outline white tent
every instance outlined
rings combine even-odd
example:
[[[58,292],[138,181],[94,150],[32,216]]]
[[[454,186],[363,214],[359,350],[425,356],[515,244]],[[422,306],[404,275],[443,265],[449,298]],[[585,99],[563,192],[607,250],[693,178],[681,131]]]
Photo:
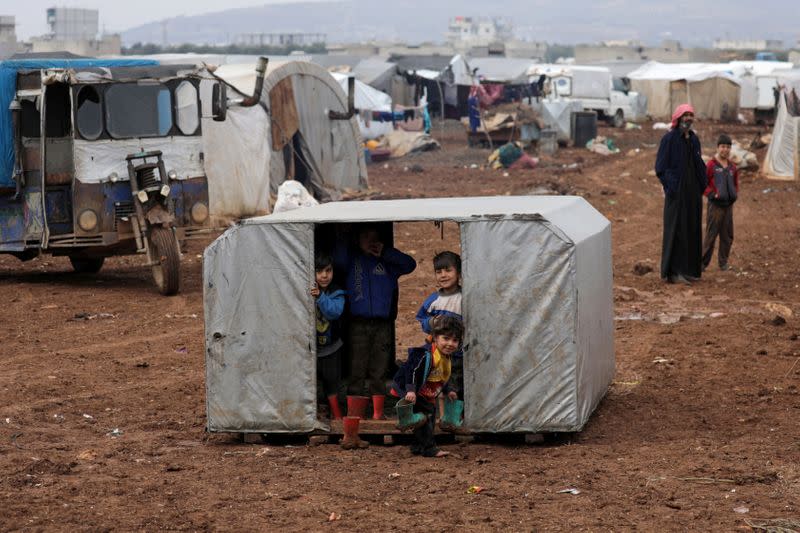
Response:
[[[793,68],[793,63],[773,61],[730,61],[729,66],[732,74],[739,78],[741,87],[740,107],[746,109],[773,109],[775,104],[773,89],[776,85],[777,75],[782,72]]]
[[[737,119],[740,97],[740,80],[731,73],[729,66],[722,64],[699,63],[665,64],[651,61],[628,74],[632,89],[647,97],[647,112],[651,117],[659,119],[669,118],[676,107],[683,103],[693,104],[697,118],[708,118],[718,120],[733,120]]]
[[[315,310],[308,290],[314,279],[315,228],[322,224],[353,224],[375,222],[452,221],[459,223],[463,266],[463,314],[465,318],[465,420],[468,427],[479,432],[580,431],[607,390],[614,374],[613,308],[610,222],[582,198],[562,196],[429,199],[332,203],[250,219],[224,233],[205,250],[204,261],[207,426],[210,431],[300,433],[327,429],[324,421],[318,420],[316,396]]]
[[[367,174],[358,123],[355,116],[348,119],[334,119],[329,116],[330,111],[344,113],[347,109],[347,95],[338,82],[324,68],[309,62],[269,62],[259,105],[250,108],[230,107],[226,122],[203,121],[210,194],[226,199],[213,214],[218,218],[238,218],[231,214],[245,205],[247,214],[266,214],[280,184],[287,179],[297,179],[319,200],[337,200],[344,190],[359,190],[367,187]],[[251,95],[255,86],[255,64],[241,65],[230,64],[218,68],[214,73],[235,87],[244,95]],[[237,94],[229,94],[229,98],[237,98]]]
[[[771,141],[765,158],[763,170],[766,176],[773,179],[794,180],[800,179],[800,116],[793,116],[787,104],[787,95],[784,91],[779,99],[778,112],[773,129]]]

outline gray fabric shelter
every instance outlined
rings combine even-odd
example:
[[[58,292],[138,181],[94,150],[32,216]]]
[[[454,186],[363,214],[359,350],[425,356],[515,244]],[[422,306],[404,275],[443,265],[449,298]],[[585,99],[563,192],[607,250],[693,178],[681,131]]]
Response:
[[[487,197],[328,203],[308,208],[247,220],[223,234],[206,249],[204,261],[207,423],[209,431],[301,433],[325,428],[316,417],[315,340],[314,304],[307,291],[313,281],[314,232],[315,224],[452,220],[460,224],[465,318],[465,421],[472,430],[482,432],[580,431],[607,390],[614,373],[612,269],[610,223],[581,197],[545,196],[540,197]]]

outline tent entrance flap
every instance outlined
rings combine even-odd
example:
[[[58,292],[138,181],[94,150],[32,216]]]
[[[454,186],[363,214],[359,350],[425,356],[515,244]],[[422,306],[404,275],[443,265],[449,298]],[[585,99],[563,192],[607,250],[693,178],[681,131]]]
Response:
[[[316,429],[316,368],[314,304],[308,293],[314,279],[314,237],[312,224],[294,223],[271,225],[246,225],[225,234],[206,250],[204,264],[204,292],[206,327],[207,424],[210,431],[248,432],[307,432]]]
[[[461,223],[463,285],[463,312],[465,319],[465,420],[468,427],[479,432],[510,432],[569,431],[576,426],[576,372],[577,350],[575,339],[577,300],[575,284],[575,249],[573,243],[545,220],[485,220]]]

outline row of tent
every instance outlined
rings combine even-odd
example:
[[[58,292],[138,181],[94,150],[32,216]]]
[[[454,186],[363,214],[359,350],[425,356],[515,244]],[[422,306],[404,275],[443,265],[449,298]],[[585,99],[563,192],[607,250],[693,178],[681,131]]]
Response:
[[[549,65],[526,59],[497,57],[395,56],[388,58],[335,55],[301,55],[272,58],[273,63],[291,60],[316,63],[330,72],[353,76],[363,85],[358,90],[364,93],[364,87],[370,87],[389,97],[379,97],[383,108],[396,104],[405,106],[414,105],[420,94],[418,87],[424,87],[431,113],[442,113],[451,118],[466,116],[466,100],[471,86],[476,83],[485,82],[519,85],[534,83],[541,74],[572,76],[589,73],[596,78],[598,73],[628,81],[630,89],[647,97],[647,115],[656,120],[667,119],[678,104],[689,102],[694,106],[700,117],[721,120],[735,120],[740,109],[775,109],[776,99],[772,89],[779,85],[800,86],[800,69],[794,69],[793,63],[770,61],[735,61],[728,63],[694,63],[666,64],[653,61],[636,65],[603,64],[588,66],[563,64]],[[256,56],[169,54],[146,56],[162,63],[194,61],[218,65],[237,63],[245,66],[255,64]]]

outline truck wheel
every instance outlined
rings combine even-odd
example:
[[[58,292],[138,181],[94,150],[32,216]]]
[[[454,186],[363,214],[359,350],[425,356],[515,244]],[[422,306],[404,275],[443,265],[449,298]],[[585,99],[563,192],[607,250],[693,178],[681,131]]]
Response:
[[[151,259],[156,263],[152,267],[153,278],[157,287],[162,295],[173,295],[179,292],[180,286],[180,259],[179,246],[176,236],[170,228],[154,227],[150,231],[149,242]]]
[[[624,114],[622,110],[618,109],[614,115],[611,121],[612,126],[616,128],[620,128],[624,127],[625,123]]]
[[[104,257],[94,258],[87,258],[74,256],[70,256],[69,259],[75,272],[80,273],[93,274],[99,272],[104,263]]]

